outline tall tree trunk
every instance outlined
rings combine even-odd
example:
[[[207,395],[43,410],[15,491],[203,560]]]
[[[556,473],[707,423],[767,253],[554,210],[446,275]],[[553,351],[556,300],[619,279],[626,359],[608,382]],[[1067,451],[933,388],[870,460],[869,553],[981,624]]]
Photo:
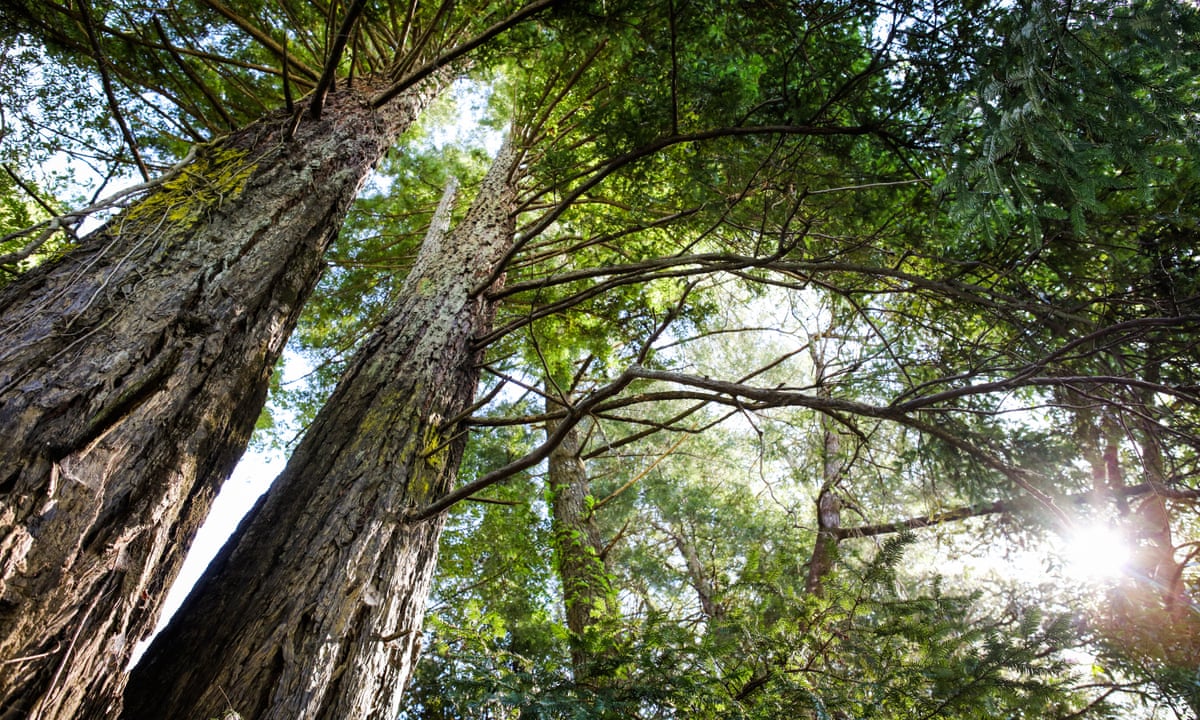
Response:
[[[183,606],[132,673],[126,695],[125,718],[207,720],[234,711],[247,720],[394,718],[418,651],[420,630],[443,520],[405,521],[407,511],[425,506],[448,491],[458,466],[466,437],[446,422],[462,413],[473,399],[479,358],[470,338],[491,326],[491,303],[471,290],[487,279],[512,243],[515,152],[506,146],[489,172],[469,213],[451,234],[430,231],[391,317],[365,344],[273,486],[219,554]]]
[[[32,270],[0,293],[0,660],[0,720],[66,718],[89,712],[102,717],[120,686],[133,644],[154,627],[163,595],[215,493],[244,449],[266,395],[268,377],[322,269],[322,258],[366,174],[403,129],[409,126],[434,89],[433,82],[377,112],[367,102],[370,88],[362,82],[334,94],[321,121],[304,120],[288,141],[289,116],[280,112],[199,150],[193,161],[58,262]]]
[[[585,466],[580,457],[580,444],[577,427],[570,430],[549,456],[547,481],[551,510],[552,532],[557,570],[562,587],[564,609],[568,628],[571,632],[572,665],[576,682],[584,682],[590,679],[593,657],[588,648],[588,632],[611,607],[614,600],[608,570],[602,555],[604,546],[590,506],[590,485]],[[556,433],[558,422],[547,422],[547,435]]]

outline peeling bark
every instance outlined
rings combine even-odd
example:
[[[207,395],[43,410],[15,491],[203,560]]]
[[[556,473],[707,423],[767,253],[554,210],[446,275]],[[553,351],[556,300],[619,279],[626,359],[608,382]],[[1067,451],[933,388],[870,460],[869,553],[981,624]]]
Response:
[[[290,117],[280,112],[199,150],[192,163],[58,261],[26,273],[0,292],[0,660],[0,720],[106,717],[119,694],[131,650],[156,622],[161,600],[217,490],[242,453],[264,401],[270,373],[322,268],[322,258],[369,169],[429,99],[436,82],[379,111],[369,107],[370,84],[360,81],[353,89],[334,92],[323,120],[301,123],[291,143],[284,140]]]
[[[491,325],[491,302],[470,291],[491,275],[512,243],[515,151],[506,147],[489,173],[465,219],[446,237],[430,233],[391,316],[363,347],[275,483],[223,549],[180,610],[133,671],[126,694],[125,719],[207,720],[234,711],[247,720],[394,718],[419,650],[420,630],[443,522],[442,516],[412,523],[405,517],[449,491],[465,444],[465,435],[444,424],[468,407],[475,389],[479,357],[470,340]]]

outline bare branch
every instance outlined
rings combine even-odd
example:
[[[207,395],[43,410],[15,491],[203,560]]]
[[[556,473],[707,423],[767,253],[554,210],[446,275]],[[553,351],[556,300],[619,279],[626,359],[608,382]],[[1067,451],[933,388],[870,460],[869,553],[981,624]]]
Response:
[[[1070,527],[1070,520],[1050,495],[1040,489],[1031,481],[1032,473],[1022,468],[1014,467],[993,453],[933,424],[908,415],[907,411],[896,407],[876,406],[861,402],[799,392],[785,388],[765,389],[679,373],[651,370],[634,365],[625,374],[640,378],[656,380],[704,389],[713,393],[709,398],[713,402],[743,406],[743,399],[753,400],[755,404],[746,409],[762,409],[787,406],[804,407],[835,416],[851,415],[889,420],[934,437],[971,456],[986,466],[1002,474],[1047,507],[1065,527]],[[682,397],[704,398],[686,394]]]
[[[114,91],[108,69],[109,63],[99,43],[86,0],[78,0],[81,18],[99,71],[102,85],[111,112],[133,157],[135,163],[144,181],[149,181],[151,175],[142,158],[136,141],[132,134],[121,110],[119,102]]]
[[[70,232],[73,227],[85,218],[97,212],[123,206],[138,196],[155,188],[178,175],[187,164],[194,158],[196,150],[194,146],[187,156],[168,171],[155,179],[121,190],[84,208],[67,212],[0,238],[2,243],[40,231],[46,236],[34,241],[36,245],[27,253],[25,248],[0,258],[0,265],[19,261],[31,253],[55,232],[61,229]]]
[[[504,32],[537,13],[556,4],[559,0],[535,0],[513,14],[483,31],[480,35],[445,52],[419,68],[409,73],[398,82],[373,99],[373,104],[376,108],[383,106],[423,79],[433,74],[441,68],[455,61]]]
[[[310,117],[315,120],[320,118],[324,103],[335,78],[337,69],[355,23],[365,8],[365,0],[355,0],[348,9],[329,49],[324,67],[310,102],[309,111]]]
[[[217,0],[199,0],[204,4],[228,19],[279,58],[288,57],[290,66],[315,81],[319,80],[320,74],[295,57],[288,56],[287,51],[266,33],[252,22]]]
[[[156,15],[153,19],[154,27],[161,41],[176,64],[186,76],[191,83],[200,91],[222,118],[230,130],[236,129],[237,124],[225,108],[223,103],[216,94],[199,75],[195,73],[182,56],[171,44],[167,35],[159,19]]]
[[[1011,500],[1002,500],[965,506],[942,512],[890,522],[852,527],[843,527],[835,529],[838,539],[869,537],[928,527],[996,514],[1007,514],[1030,510],[1029,500],[1018,498]],[[1157,495],[1177,501],[1200,501],[1200,489],[1183,489],[1164,487],[1154,483],[1144,483],[1121,488],[1118,493],[1122,498],[1131,499],[1149,495]],[[1093,491],[1069,496],[1063,499],[1066,503],[1077,505],[1091,504],[1096,499]]]
[[[40,207],[49,214],[53,216],[61,214],[48,204],[41,196],[34,187],[24,181],[19,174],[15,172],[10,164],[4,162],[3,167],[7,175]]]
[[[547,458],[569,432],[597,405],[621,392],[636,376],[630,371],[626,371],[607,385],[593,392],[586,398],[568,408],[560,424],[544,443],[526,455],[486,474],[482,477],[451,492],[423,508],[414,508],[404,518],[404,522],[415,523],[434,517],[460,501],[472,496],[492,485],[533,466]]]

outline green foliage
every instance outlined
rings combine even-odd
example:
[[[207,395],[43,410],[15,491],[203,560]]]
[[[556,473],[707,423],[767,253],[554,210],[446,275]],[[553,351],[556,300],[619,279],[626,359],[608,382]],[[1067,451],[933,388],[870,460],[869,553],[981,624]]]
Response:
[[[7,236],[15,232],[29,227],[35,223],[35,217],[39,216],[38,210],[32,201],[26,197],[11,178],[5,174],[0,176],[0,235]],[[0,246],[0,254],[16,249],[16,244],[11,241]]]
[[[1048,717],[1080,711],[1079,717],[1104,717],[1109,710],[1101,705],[1084,708],[1084,697],[1071,690],[1071,671],[1058,653],[1075,642],[1073,626],[1066,617],[1044,618],[1035,611],[1018,609],[991,615],[977,596],[946,595],[937,584],[915,592],[897,579],[896,568],[903,560],[909,539],[901,536],[884,544],[872,562],[860,571],[844,573],[829,601],[802,596],[794,575],[778,572],[757,578],[754,591],[742,594],[723,617],[695,627],[659,613],[628,621],[610,635],[604,684],[575,685],[552,660],[511,654],[503,648],[514,642],[512,631],[474,636],[475,650],[440,658],[454,667],[458,681],[475,689],[456,710],[435,717],[618,718],[775,718]]]
[[[1190,3],[1154,0],[1114,5],[1107,3],[1020,3],[998,18],[994,31],[1002,42],[981,49],[975,60],[980,73],[976,84],[962,99],[957,118],[946,127],[955,135],[949,145],[960,150],[943,189],[953,195],[972,224],[986,230],[995,244],[1012,230],[1021,230],[1035,242],[1065,226],[1078,235],[1099,216],[1109,215],[1130,198],[1153,205],[1158,194],[1168,191],[1180,170],[1196,163],[1195,120],[1200,101],[1195,54],[1190,50],[1200,29],[1200,12]]]
[[[66,250],[72,241],[62,233],[48,226],[34,227],[49,220],[49,214],[43,205],[48,201],[40,192],[23,179],[20,184],[10,172],[10,166],[6,165],[0,175],[0,238],[6,238],[0,242],[0,257],[8,257],[8,261],[0,267],[0,287],[18,274]],[[30,191],[39,193],[37,201],[29,195]]]
[[[1113,446],[1128,475],[1188,494],[1200,466],[1196,316],[1200,313],[1199,11],[1189,2],[775,2],[602,0],[563,3],[475,53],[464,87],[478,90],[482,126],[515,131],[524,154],[518,201],[523,232],[495,299],[497,331],[487,336],[485,392],[510,379],[473,435],[459,481],[468,482],[525,454],[542,438],[545,403],[513,399],[513,386],[554,387],[576,402],[635,364],[801,395],[810,407],[786,408],[670,383],[636,382],[581,423],[594,515],[607,542],[603,579],[618,605],[576,639],[564,627],[554,552],[599,555],[576,534],[555,538],[537,467],[456,508],[449,519],[424,659],[411,689],[410,717],[966,718],[1107,716],[1118,711],[1095,698],[1131,678],[1150,696],[1195,711],[1194,626],[1181,621],[1177,637],[1155,628],[1157,596],[1139,599],[1119,622],[1089,628],[1108,675],[1090,695],[1063,651],[1080,646],[1079,627],[1029,601],[956,588],[899,572],[916,553],[906,535],[876,544],[844,540],[819,598],[805,588],[816,538],[811,507],[823,489],[838,495],[846,525],[939,513],[967,503],[1053,498],[1062,508],[1096,481],[1078,441],[1102,418],[1122,428]],[[78,23],[63,23],[53,3],[10,2],[0,12],[17,36],[3,40],[4,159],[37,163],[60,151],[95,160],[102,174],[130,159],[98,81],[105,60],[138,143],[159,161],[284,103],[280,44],[288,44],[291,90],[306,93],[323,61],[339,4],[230,0],[233,17],[215,18],[204,3],[95,2],[100,57]],[[290,349],[313,368],[301,383],[273,386],[273,409],[259,422],[279,442],[314,415],[354,350],[392,308],[447,181],[457,178],[467,196],[488,162],[481,137],[449,142],[458,113],[445,102],[397,144],[352,211]],[[337,74],[399,76],[516,7],[518,3],[414,3],[411,17],[387,3],[368,3],[361,30]],[[187,199],[216,200],[246,179],[237,158],[213,158],[226,171],[216,187],[182,176],[138,211],[182,225],[195,220]],[[1027,541],[1058,518],[1045,503],[973,538],[982,544],[1005,531]],[[37,219],[20,193],[0,176],[0,230]],[[570,658],[582,644],[594,668],[584,682]]]

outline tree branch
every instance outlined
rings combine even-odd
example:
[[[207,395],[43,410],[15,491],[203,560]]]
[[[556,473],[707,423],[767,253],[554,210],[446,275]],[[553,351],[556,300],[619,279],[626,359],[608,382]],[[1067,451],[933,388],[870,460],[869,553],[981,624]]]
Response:
[[[700,388],[715,393],[710,399],[720,403],[742,405],[742,398],[754,400],[756,404],[753,409],[791,406],[804,407],[835,416],[852,415],[888,420],[914,429],[936,438],[980,461],[986,466],[1002,474],[1035,498],[1054,514],[1065,527],[1071,526],[1070,518],[1055,504],[1054,498],[1034,485],[1029,471],[1011,465],[992,453],[957,436],[940,427],[907,415],[905,411],[895,407],[876,406],[855,401],[820,396],[782,388],[772,389],[758,388],[679,373],[651,370],[634,365],[625,373],[639,378],[656,380]]]
[[[386,104],[423,79],[433,74],[441,68],[460,58],[533,15],[555,4],[561,0],[535,0],[503,20],[499,21],[483,31],[480,35],[445,52],[424,65],[409,73],[399,81],[373,99],[372,104],[377,108]]]
[[[211,105],[222,118],[230,130],[236,129],[237,124],[224,107],[224,103],[217,97],[215,92],[207,85],[199,75],[195,73],[176,49],[172,45],[158,17],[154,15],[152,19],[155,30],[170,56],[192,84],[201,92]]]
[[[547,458],[579,421],[601,402],[616,395],[628,385],[635,377],[632,372],[626,371],[608,385],[592,393],[585,399],[568,408],[560,424],[545,442],[526,455],[486,474],[482,477],[447,494],[427,506],[410,510],[402,520],[409,523],[415,523],[434,517],[460,501],[469,498],[486,488],[533,466]]]
[[[518,237],[507,254],[497,266],[495,274],[481,283],[479,287],[489,287],[506,268],[509,261],[533,238],[538,236],[557,221],[573,204],[619,169],[673,146],[700,142],[727,137],[741,137],[761,135],[827,136],[848,135],[864,135],[879,132],[881,128],[874,123],[854,126],[834,126],[780,125],[728,127],[693,133],[663,137],[614,158],[600,166],[592,175],[564,197],[557,205]]]
[[[906,530],[919,529],[962,520],[996,514],[1005,514],[1027,510],[1029,503],[1026,499],[1018,498],[1013,500],[1003,500],[960,507],[948,511],[890,522],[854,527],[838,527],[835,533],[838,539],[859,538],[897,533]],[[1147,495],[1157,495],[1177,501],[1191,501],[1200,500],[1200,489],[1182,489],[1163,487],[1154,483],[1143,483],[1138,485],[1123,487],[1115,494],[1127,499],[1137,498]],[[1095,499],[1095,493],[1090,491],[1064,497],[1065,502],[1076,505],[1090,504]]]
[[[261,29],[248,20],[217,0],[198,0],[202,3],[226,18],[279,58],[288,57],[290,66],[315,81],[319,80],[320,74],[296,58],[287,55],[287,51]]]
[[[81,18],[99,71],[102,85],[110,110],[133,157],[134,162],[138,169],[144,181],[149,181],[150,175],[148,168],[142,158],[136,141],[125,119],[114,91],[108,69],[108,62],[98,40],[86,0],[78,0]]]
[[[337,69],[355,23],[365,8],[365,0],[355,0],[348,9],[328,51],[328,55],[322,72],[310,102],[309,109],[310,118],[314,120],[319,119],[327,96],[336,75]]]
[[[51,216],[58,216],[60,213],[48,204],[41,196],[32,185],[26,183],[20,175],[13,170],[11,164],[5,163],[2,166],[8,176],[40,207]]]

